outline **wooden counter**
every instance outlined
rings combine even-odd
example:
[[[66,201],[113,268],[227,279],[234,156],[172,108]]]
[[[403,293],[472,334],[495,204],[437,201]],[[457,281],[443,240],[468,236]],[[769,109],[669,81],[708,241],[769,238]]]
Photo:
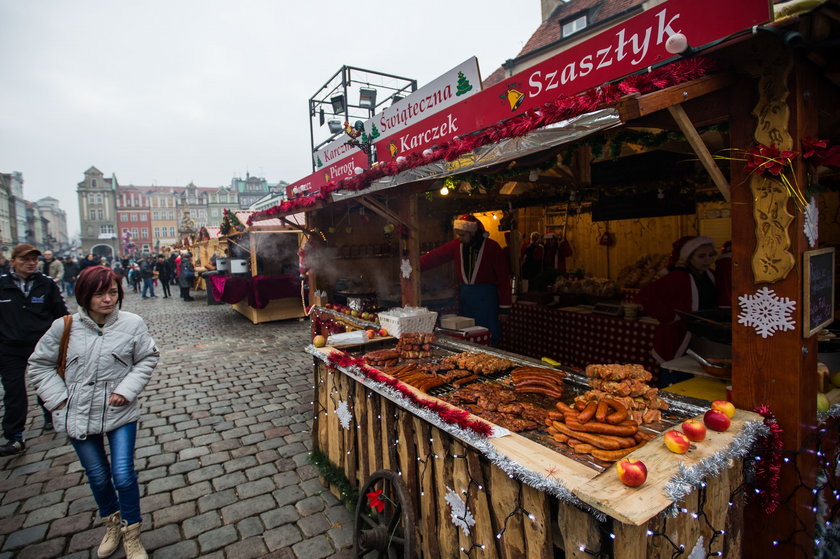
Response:
[[[728,505],[731,496],[742,483],[741,460],[730,460],[732,466],[716,478],[707,479],[701,503],[695,490],[680,506],[715,519],[714,523],[698,523],[689,513],[667,520],[657,515],[673,504],[664,491],[665,484],[676,475],[681,464],[692,466],[730,444],[748,422],[762,420],[757,414],[738,410],[731,428],[725,433],[709,432],[708,438],[684,455],[673,454],[662,444],[661,435],[629,456],[643,460],[648,468],[648,481],[640,488],[625,487],[617,478],[613,466],[601,472],[517,434],[466,443],[443,426],[423,418],[416,407],[407,409],[387,398],[381,384],[363,383],[351,372],[332,369],[316,357],[314,376],[315,396],[314,447],[325,453],[357,487],[362,485],[371,473],[381,468],[399,471],[411,495],[418,521],[418,544],[423,557],[450,557],[456,549],[474,547],[472,557],[552,557],[554,547],[563,548],[567,557],[592,557],[587,551],[611,548],[616,558],[670,557],[674,550],[646,533],[666,531],[672,540],[694,544],[700,536],[714,542],[710,551],[732,556],[740,555],[740,507]],[[463,493],[476,522],[469,537],[452,525],[449,506],[442,500],[448,488]],[[349,429],[341,429],[336,411],[341,401],[347,405],[352,415]],[[615,540],[604,534],[604,528],[594,515],[584,511],[587,506],[608,516],[606,533],[615,533]],[[409,387],[415,395],[425,400],[437,399]],[[561,498],[563,486],[574,497]],[[323,347],[322,356],[335,350]],[[520,504],[532,517],[521,514]],[[713,532],[725,528],[727,536]]]

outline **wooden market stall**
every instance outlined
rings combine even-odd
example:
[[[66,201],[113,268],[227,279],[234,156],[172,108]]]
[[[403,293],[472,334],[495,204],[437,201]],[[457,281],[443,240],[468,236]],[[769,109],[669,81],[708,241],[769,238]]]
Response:
[[[624,249],[631,237],[661,252],[681,234],[718,232],[726,219],[732,242],[732,402],[738,407],[731,430],[713,434],[686,454],[675,456],[662,448],[663,430],[630,456],[648,464],[648,482],[638,490],[619,483],[614,466],[595,468],[520,433],[489,437],[479,409],[460,410],[364,362],[365,348],[309,348],[315,359],[315,422],[312,443],[332,467],[331,489],[344,498],[352,487],[362,488],[357,516],[363,524],[379,501],[369,482],[379,469],[395,472],[410,498],[401,510],[401,527],[417,522],[416,544],[422,557],[455,556],[459,551],[471,557],[551,557],[561,549],[564,557],[670,557],[675,555],[769,557],[813,556],[828,544],[837,545],[837,417],[840,413],[840,390],[829,391],[830,410],[817,415],[817,329],[833,319],[834,260],[818,270],[815,266],[818,233],[829,228],[806,204],[804,185],[837,182],[834,142],[840,140],[837,110],[826,110],[837,96],[836,57],[840,2],[811,3],[793,17],[778,16],[776,23],[710,40],[703,59],[689,58],[636,78],[622,81],[604,102],[596,102],[604,91],[583,93],[590,111],[610,106],[617,116],[614,133],[680,132],[682,140],[668,138],[653,147],[608,137],[597,145],[615,142],[618,159],[653,153],[648,165],[672,168],[677,163],[657,152],[688,152],[706,181],[690,191],[707,197],[692,215],[607,221],[600,229],[576,201],[592,204],[584,192],[622,188],[597,179],[597,167],[608,159],[595,153],[596,144],[581,137],[528,151],[511,147],[519,137],[538,143],[538,130],[568,114],[541,121],[555,107],[571,104],[564,95],[477,134],[487,142],[453,139],[419,157],[374,168],[313,197],[289,202],[256,218],[283,216],[306,207],[309,227],[326,233],[324,253],[333,266],[325,275],[312,263],[309,289],[334,292],[337,282],[355,270],[363,273],[356,295],[387,293],[375,281],[400,285],[402,305],[421,305],[435,276],[419,273],[419,254],[447,239],[452,216],[468,210],[518,217],[522,230],[557,228],[556,215],[579,218],[566,230],[587,267],[611,279],[641,255]],[[604,338],[630,339],[635,353],[644,325],[622,334],[605,318],[536,315],[522,305],[519,325],[532,328],[504,352],[483,349],[485,355],[502,355],[522,366],[534,366],[546,346],[538,334],[554,321],[579,331],[601,321]],[[568,390],[586,383],[579,370],[595,359],[589,334],[576,341],[562,340],[555,351],[587,362],[565,368]],[[685,418],[701,416],[709,403],[668,394],[664,399]],[[532,195],[502,197],[493,176],[504,176],[504,184],[533,182]],[[440,351],[477,351],[477,346],[438,339]],[[651,167],[639,166],[618,171],[625,182],[644,176]],[[706,133],[713,126],[725,155],[712,156]],[[815,207],[837,211],[836,195],[816,196]],[[774,317],[765,321],[750,308],[752,302],[770,305]],[[715,3],[703,6],[722,20],[735,7]],[[561,181],[526,179],[536,167]],[[669,195],[665,182],[653,181],[647,192]],[[717,62],[699,77],[686,70],[703,66],[705,59]],[[448,198],[431,196],[448,176]],[[374,520],[364,537],[373,538],[383,527]],[[752,172],[745,164],[753,152],[761,154]],[[483,165],[490,152],[512,154]],[[684,3],[665,1],[659,14]],[[774,161],[774,173],[761,172],[766,161]],[[507,244],[517,248],[516,228]],[[684,76],[671,84],[663,76]],[[620,360],[644,361],[635,354]],[[818,137],[830,140],[814,149]],[[824,164],[815,166],[814,152]]]
[[[204,273],[216,271],[215,260],[223,255],[219,246],[219,239],[221,235],[221,231],[220,227],[210,227],[202,227],[199,231],[196,237],[196,242],[191,247],[194,257],[194,263],[196,275],[196,283],[195,288],[201,290],[209,289]]]
[[[273,219],[246,226],[250,213],[246,211],[226,212],[218,245],[220,253],[224,255],[228,272],[211,276],[211,283],[215,300],[229,303],[234,309],[255,324],[272,321],[306,316],[298,267],[298,252],[305,241],[305,236],[294,218]]]

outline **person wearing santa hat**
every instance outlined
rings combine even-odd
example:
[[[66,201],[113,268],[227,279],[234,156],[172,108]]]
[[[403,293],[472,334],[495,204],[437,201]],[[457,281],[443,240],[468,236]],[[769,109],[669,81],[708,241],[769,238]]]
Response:
[[[450,261],[454,262],[455,281],[460,284],[459,311],[461,315],[475,319],[476,324],[488,328],[491,332],[494,345],[501,336],[500,315],[507,315],[511,306],[511,289],[509,265],[502,249],[496,241],[489,239],[482,223],[473,215],[466,214],[457,218],[452,225],[457,238],[421,256],[420,261],[421,271],[431,269]]]
[[[645,312],[660,321],[654,335],[654,347],[651,353],[658,362],[668,361],[684,354],[689,345],[690,335],[678,311],[687,312],[717,308],[719,300],[714,276],[710,269],[715,260],[716,252],[713,240],[705,236],[684,236],[674,243],[669,262],[667,274],[643,287],[637,295],[637,302],[643,306]]]

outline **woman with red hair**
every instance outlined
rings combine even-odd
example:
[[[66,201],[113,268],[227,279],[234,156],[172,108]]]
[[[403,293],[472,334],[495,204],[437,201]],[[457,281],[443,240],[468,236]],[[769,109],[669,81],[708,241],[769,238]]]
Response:
[[[56,320],[38,343],[29,361],[29,376],[50,411],[56,431],[66,433],[81,462],[107,531],[97,551],[97,556],[103,558],[113,554],[123,538],[126,559],[146,559],[147,555],[139,539],[141,518],[139,487],[134,464],[134,449],[140,412],[138,397],[148,382],[159,358],[159,352],[142,318],[137,315],[119,310],[124,295],[119,276],[104,265],[85,268],[77,280],[74,291],[80,310],[72,317],[64,378],[58,374],[59,348],[65,326],[63,318]],[[107,436],[110,462],[104,445]]]
[[[493,342],[497,342],[501,335],[499,315],[508,313],[511,306],[511,287],[509,266],[502,249],[498,243],[490,239],[481,222],[473,215],[467,214],[461,216],[454,221],[453,228],[457,238],[421,256],[420,261],[421,271],[430,269],[451,261],[455,264],[455,280],[460,286],[460,314],[475,319],[477,325],[486,327],[491,331]]]

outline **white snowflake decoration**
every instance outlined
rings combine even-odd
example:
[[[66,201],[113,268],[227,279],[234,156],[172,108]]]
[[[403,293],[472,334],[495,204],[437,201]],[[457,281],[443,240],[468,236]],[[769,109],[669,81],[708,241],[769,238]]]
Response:
[[[459,497],[451,488],[447,487],[447,493],[444,499],[451,508],[450,514],[452,523],[463,531],[464,535],[469,536],[471,527],[475,525],[474,517],[467,507],[466,502]]]
[[[348,405],[346,401],[339,401],[339,402],[336,408],[335,413],[338,417],[340,425],[343,429],[348,430],[350,429],[350,423],[352,419],[352,415],[349,409]]]
[[[816,246],[819,235],[818,234],[818,228],[819,212],[816,203],[816,199],[812,197],[808,205],[804,209],[804,223],[803,227],[804,233],[808,240],[810,247],[813,248]]]
[[[409,279],[411,275],[413,269],[408,258],[405,259],[402,259],[400,268],[403,279]]]
[[[703,536],[699,536],[699,538],[692,550],[686,559],[706,559],[707,555],[703,545],[704,544],[704,540]]]
[[[786,297],[782,298],[776,296],[774,291],[765,286],[753,295],[743,295],[738,297],[741,311],[738,317],[738,322],[748,327],[752,327],[764,338],[771,336],[777,331],[784,331],[793,330],[796,323],[790,314],[795,310],[796,302]]]

